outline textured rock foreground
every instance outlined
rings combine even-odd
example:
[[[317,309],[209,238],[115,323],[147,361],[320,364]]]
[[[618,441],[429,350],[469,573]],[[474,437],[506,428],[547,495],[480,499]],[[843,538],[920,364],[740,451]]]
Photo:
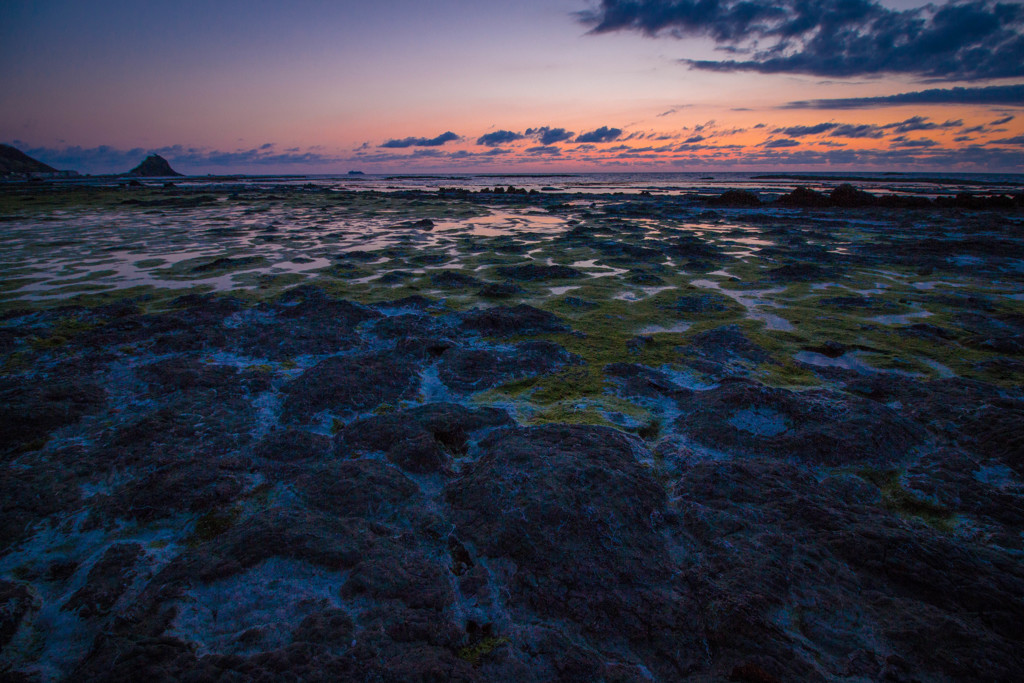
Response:
[[[898,192],[872,203],[855,192],[792,192],[769,204],[746,191],[713,198],[663,193],[619,194],[507,191],[349,191],[330,183],[184,182],[9,183],[0,188],[0,500],[0,681],[354,680],[359,681],[1018,681],[1024,664],[1024,216],[996,201],[915,202]]]
[[[619,681],[1014,680],[1023,669],[1024,570],[1021,555],[1024,400],[1019,392],[972,380],[847,373],[826,388],[793,391],[735,377],[726,363],[763,353],[733,328],[717,328],[715,342],[679,350],[680,363],[698,363],[721,381],[696,387],[676,373],[637,363],[610,364],[608,392],[652,410],[659,422],[626,428],[517,419],[491,389],[553,376],[572,381],[590,366],[546,335],[565,335],[569,322],[526,305],[453,312],[423,299],[362,306],[301,286],[268,303],[249,305],[228,297],[184,296],[162,312],[145,312],[131,304],[7,314],[4,327],[8,372],[1,388],[3,445],[0,606],[0,660],[7,680],[146,680]],[[78,326],[60,345],[29,344],[70,321]],[[719,355],[725,339],[738,353]]]

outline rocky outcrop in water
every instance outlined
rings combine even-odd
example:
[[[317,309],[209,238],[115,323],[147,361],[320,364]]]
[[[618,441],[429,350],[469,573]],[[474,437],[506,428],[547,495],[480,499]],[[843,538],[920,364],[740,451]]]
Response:
[[[142,162],[124,175],[134,177],[170,177],[183,175],[173,170],[166,159],[156,154],[151,154],[145,158]]]

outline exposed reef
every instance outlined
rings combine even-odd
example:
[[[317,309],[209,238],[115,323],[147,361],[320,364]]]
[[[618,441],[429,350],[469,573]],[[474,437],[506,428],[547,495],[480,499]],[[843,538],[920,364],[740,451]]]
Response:
[[[1015,680],[1024,668],[1024,232],[1020,211],[1003,207],[891,209],[842,188],[787,207],[736,193],[716,202],[674,197],[566,196],[515,192],[347,192],[295,185],[256,187],[240,184],[196,188],[14,188],[0,193],[7,253],[0,308],[0,678],[19,681],[235,680],[522,681],[893,681]]]

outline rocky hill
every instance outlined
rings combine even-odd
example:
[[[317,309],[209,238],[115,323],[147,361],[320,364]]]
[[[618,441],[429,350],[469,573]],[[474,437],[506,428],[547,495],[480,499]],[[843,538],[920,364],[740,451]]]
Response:
[[[155,154],[151,154],[144,159],[140,164],[124,175],[138,177],[158,177],[181,176],[182,174],[178,173],[172,169],[168,162],[162,157]]]
[[[19,175],[41,173],[59,173],[56,169],[29,156],[12,146],[0,143],[0,176]]]

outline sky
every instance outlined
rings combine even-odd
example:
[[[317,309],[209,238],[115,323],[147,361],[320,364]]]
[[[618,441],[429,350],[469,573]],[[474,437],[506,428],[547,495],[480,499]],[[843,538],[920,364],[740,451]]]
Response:
[[[598,172],[769,170],[1024,172],[1024,1],[812,0],[432,0],[349,1],[178,0],[172,3],[105,0],[5,0],[0,5],[0,139],[55,167],[94,173],[125,172],[149,153],[160,153],[179,171],[191,174],[253,173]]]

